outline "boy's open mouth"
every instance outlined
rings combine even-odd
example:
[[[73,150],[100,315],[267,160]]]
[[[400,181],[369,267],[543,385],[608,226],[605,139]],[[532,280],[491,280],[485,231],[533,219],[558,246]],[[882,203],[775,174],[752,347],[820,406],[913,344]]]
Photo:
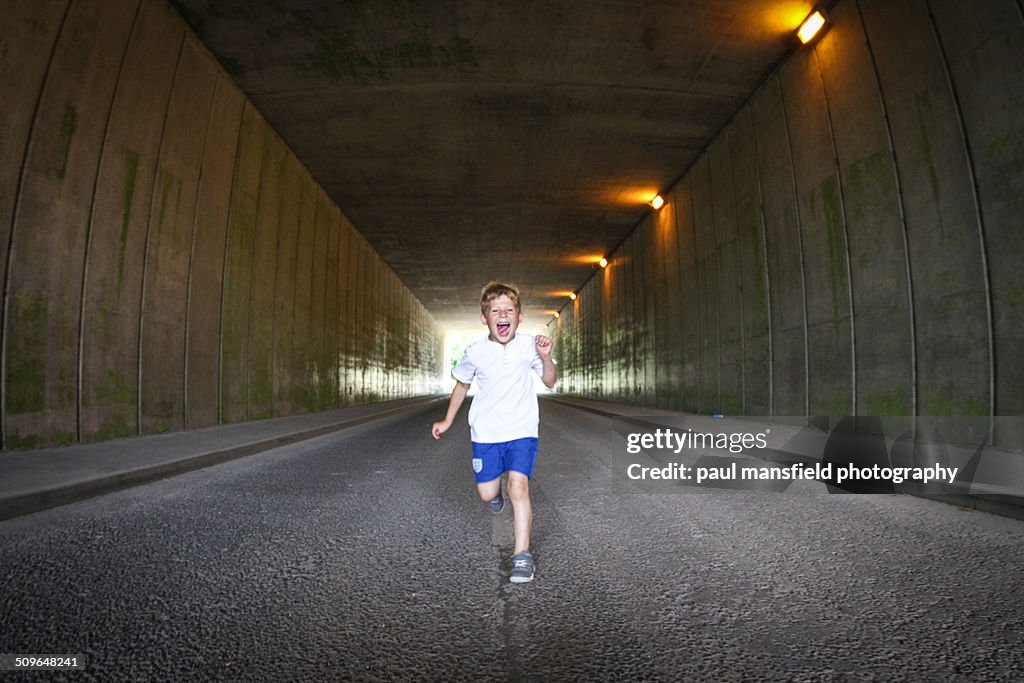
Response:
[[[508,334],[510,329],[510,321],[498,321],[496,324],[496,331],[500,336],[504,336]]]

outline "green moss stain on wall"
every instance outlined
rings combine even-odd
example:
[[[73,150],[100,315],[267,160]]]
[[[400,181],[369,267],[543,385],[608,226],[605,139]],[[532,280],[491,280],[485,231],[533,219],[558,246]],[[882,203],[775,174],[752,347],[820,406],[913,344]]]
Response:
[[[294,406],[299,406],[303,408],[307,407],[310,401],[310,392],[308,387],[300,384],[294,384],[290,393],[290,398]]]
[[[62,368],[58,374],[58,395],[60,406],[65,408],[74,406],[76,400],[77,384],[77,372],[69,372],[66,368]]]
[[[388,80],[394,70],[434,69],[459,70],[476,69],[480,63],[483,50],[469,39],[457,33],[449,39],[440,41],[417,28],[414,10],[421,9],[416,2],[408,9],[396,7],[391,23],[402,24],[411,31],[423,34],[419,37],[368,49],[361,47],[355,32],[326,29],[319,19],[300,10],[290,9],[282,12],[282,21],[272,30],[278,38],[283,33],[299,34],[312,43],[313,49],[306,54],[307,67],[336,80],[351,79],[360,81]],[[366,12],[354,2],[350,11],[353,16]],[[380,40],[369,40],[368,44],[376,46]]]
[[[956,414],[974,416],[985,416],[989,414],[987,406],[987,401],[984,401],[969,397],[964,397],[959,403],[959,408]]]
[[[249,397],[247,411],[249,419],[260,419],[272,416],[273,396],[273,386],[272,341],[259,335],[253,334],[250,339],[250,354],[253,364],[249,382]]]
[[[743,408],[743,404],[742,395],[727,393],[723,395],[721,408],[721,412],[727,415],[738,415],[742,414]]]
[[[101,405],[127,405],[134,406],[137,401],[137,394],[134,379],[128,380],[118,373],[109,369],[97,383],[93,393],[96,404]]]
[[[830,176],[821,186],[821,194],[823,203],[827,241],[833,312],[833,323],[838,335],[845,310],[845,297],[841,296],[846,290],[846,252],[843,234],[843,218],[840,204],[838,184],[834,176]]]
[[[97,427],[96,437],[101,440],[137,435],[137,430],[135,424],[136,416],[137,394],[135,377],[130,379],[112,370],[108,370],[97,382],[90,397],[88,397],[87,405],[95,404],[113,408],[113,411],[104,411],[104,422]]]
[[[831,175],[816,187],[811,189],[804,197],[804,205],[808,207],[812,226],[817,220],[822,220],[825,235],[832,305],[832,316],[835,333],[838,337],[841,333],[842,320],[846,314],[846,249],[843,233],[844,225],[837,178]],[[807,240],[815,239],[813,231],[807,235]]]
[[[45,405],[45,371],[43,355],[47,345],[47,299],[42,293],[23,293],[13,295],[12,306],[11,327],[18,330],[18,335],[12,335],[9,340],[6,383],[7,391],[6,409],[9,414],[19,414],[44,411]]]
[[[237,410],[244,404],[247,381],[243,373],[245,361],[244,350],[248,338],[249,308],[248,292],[250,284],[248,264],[251,262],[255,227],[255,205],[251,200],[236,202],[230,223],[229,230],[222,325],[222,364],[227,370],[222,375],[221,390],[223,398],[221,406],[221,422],[231,422],[232,410]]]
[[[910,411],[910,402],[907,395],[903,390],[893,392],[869,392],[865,398],[865,404],[867,415],[876,416],[895,416],[908,415]]]
[[[756,218],[752,216],[753,223],[749,223],[743,238],[750,247],[754,270],[749,277],[744,276],[744,287],[749,287],[755,303],[758,308],[758,315],[767,316],[768,301],[767,296],[764,254],[762,250],[762,238],[760,225],[756,222]]]
[[[920,414],[927,416],[987,416],[989,412],[987,406],[987,401],[981,400],[974,397],[964,396],[952,398],[946,393],[924,394],[920,400]]]
[[[77,111],[71,102],[65,102],[64,109],[59,130],[57,143],[58,147],[58,163],[54,171],[55,179],[62,180],[66,177],[67,166],[71,143],[77,128]]]
[[[941,190],[939,178],[936,168],[933,146],[928,134],[929,126],[928,122],[934,120],[934,107],[928,90],[915,94],[915,106],[917,117],[917,129],[918,137],[916,146],[918,153],[918,160],[926,167],[933,201],[938,204],[941,194]],[[945,238],[944,211],[936,211],[938,223],[936,231],[940,242]]]
[[[122,214],[121,228],[119,234],[117,268],[116,291],[117,301],[120,302],[124,278],[127,243],[139,162],[139,154],[134,151],[128,151],[125,155],[126,170]]]
[[[878,201],[892,188],[893,182],[890,158],[885,152],[879,151],[850,163],[845,174],[846,189],[848,196],[848,206],[852,219],[866,220],[879,210]]]
[[[955,414],[952,399],[947,395],[941,394],[937,394],[932,396],[921,396],[920,405],[921,414],[928,416],[934,415],[939,416],[946,416]]]
[[[76,441],[75,434],[68,432],[54,432],[51,437],[48,437],[45,443],[39,435],[33,434],[22,434],[16,432],[7,436],[5,444],[5,449],[29,449],[47,445],[70,445]]]
[[[831,387],[822,390],[822,395],[820,401],[815,401],[812,395],[811,407],[812,413],[820,415],[845,416],[851,413],[851,393],[849,387],[845,386]]]
[[[158,248],[165,229],[167,213],[170,200],[170,195],[176,183],[179,185],[179,193],[180,191],[180,181],[178,181],[170,174],[165,174],[162,182],[160,205],[158,217],[157,229],[152,237],[153,243],[151,248]]]
[[[100,440],[106,440],[136,435],[137,431],[131,423],[135,417],[121,414],[117,414],[111,418],[97,430],[97,438]]]
[[[16,433],[7,436],[5,446],[6,449],[27,449],[39,446],[40,440],[38,435],[24,435]]]
[[[874,265],[884,264],[895,265],[892,261],[903,254],[894,252],[894,245],[885,238],[891,230],[881,228],[897,217],[889,209],[895,210],[896,205],[893,193],[895,183],[890,156],[885,151],[880,151],[851,163],[846,173],[847,202],[848,214],[856,230],[855,249],[859,271],[868,271]]]

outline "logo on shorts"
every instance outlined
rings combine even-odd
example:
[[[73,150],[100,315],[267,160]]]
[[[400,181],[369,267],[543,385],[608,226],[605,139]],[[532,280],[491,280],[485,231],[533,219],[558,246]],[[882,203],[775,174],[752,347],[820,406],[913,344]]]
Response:
[[[480,473],[483,468],[483,460],[480,458],[472,458],[472,466],[475,473]]]

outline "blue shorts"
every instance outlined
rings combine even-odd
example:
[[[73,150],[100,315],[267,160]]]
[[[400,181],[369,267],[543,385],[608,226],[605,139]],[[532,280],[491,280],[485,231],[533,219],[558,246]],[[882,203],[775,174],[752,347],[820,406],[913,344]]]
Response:
[[[516,471],[528,477],[532,475],[538,452],[538,439],[534,437],[528,437],[500,443],[482,443],[472,442],[473,459],[472,463],[477,483],[488,482],[498,478],[504,471]]]

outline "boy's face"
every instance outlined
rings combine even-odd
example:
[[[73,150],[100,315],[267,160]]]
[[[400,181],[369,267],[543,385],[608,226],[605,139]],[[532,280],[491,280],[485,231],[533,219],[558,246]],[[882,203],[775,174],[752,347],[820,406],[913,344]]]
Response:
[[[522,321],[522,314],[518,311],[515,303],[506,295],[500,295],[489,302],[486,312],[481,315],[481,322],[488,327],[490,340],[505,344],[514,338],[517,327]]]

